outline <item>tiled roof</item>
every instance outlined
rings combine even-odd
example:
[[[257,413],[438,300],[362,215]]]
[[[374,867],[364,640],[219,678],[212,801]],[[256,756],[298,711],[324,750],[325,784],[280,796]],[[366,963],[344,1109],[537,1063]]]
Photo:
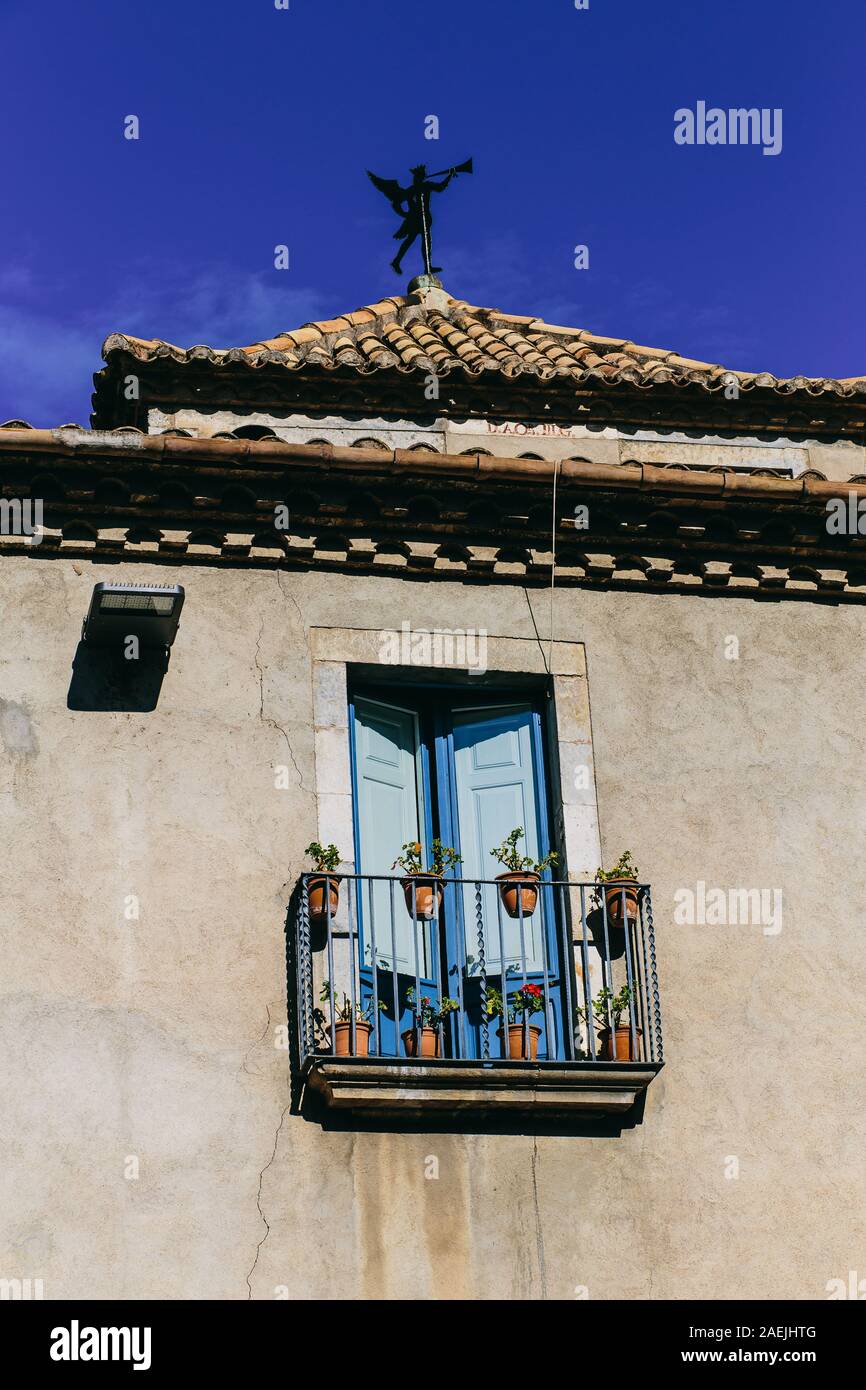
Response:
[[[217,348],[201,345],[185,349],[162,341],[112,333],[102,347],[106,362],[116,353],[128,353],[143,362],[170,359],[180,365],[206,361],[220,367],[238,364],[254,369],[276,364],[292,371],[314,368],[330,371],[347,368],[364,375],[390,369],[403,373],[463,373],[468,379],[492,372],[505,379],[527,377],[582,386],[628,383],[639,388],[700,386],[709,392],[721,392],[735,378],[740,392],[766,388],[783,395],[805,394],[866,397],[866,378],[779,378],[769,373],[744,372],[685,357],[666,349],[641,346],[629,340],[602,337],[582,329],[550,324],[541,319],[474,306],[439,289],[389,298],[335,318],[311,323],[247,347]]]

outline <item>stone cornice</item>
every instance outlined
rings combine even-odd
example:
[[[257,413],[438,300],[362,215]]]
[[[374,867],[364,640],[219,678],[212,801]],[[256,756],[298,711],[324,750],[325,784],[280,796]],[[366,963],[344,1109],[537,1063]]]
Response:
[[[602,465],[576,459],[562,461],[287,443],[279,440],[215,439],[64,428],[52,431],[0,428],[0,496],[43,499],[45,536],[37,547],[18,536],[0,536],[0,553],[276,568],[313,568],[471,582],[550,584],[552,484],[557,473],[556,584],[666,591],[753,594],[760,597],[866,602],[866,536],[828,534],[826,504],[833,496],[866,499],[866,479],[834,484],[812,472],[795,477],[643,464]],[[288,528],[275,529],[275,508],[288,507]],[[588,526],[574,527],[577,507],[588,507]]]

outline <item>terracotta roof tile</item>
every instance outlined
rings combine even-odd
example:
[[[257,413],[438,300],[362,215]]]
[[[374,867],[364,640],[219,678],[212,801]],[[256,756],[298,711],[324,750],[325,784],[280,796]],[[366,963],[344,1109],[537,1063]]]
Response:
[[[162,341],[115,334],[106,339],[102,353],[107,362],[116,353],[127,353],[142,361],[170,358],[179,365],[207,360],[219,371],[240,363],[253,371],[271,363],[291,370],[351,368],[361,373],[388,370],[447,373],[455,370],[472,378],[490,370],[508,379],[527,375],[540,380],[572,381],[577,385],[630,383],[648,389],[658,386],[702,387],[709,392],[722,391],[728,377],[735,377],[743,390],[766,389],[788,397],[798,392],[807,395],[866,396],[866,376],[855,376],[840,380],[802,377],[778,378],[771,374],[737,371],[661,348],[638,345],[627,339],[600,336],[583,329],[549,324],[538,318],[476,306],[438,291],[389,297],[331,319],[310,323],[246,347],[218,349],[200,345],[186,349]]]

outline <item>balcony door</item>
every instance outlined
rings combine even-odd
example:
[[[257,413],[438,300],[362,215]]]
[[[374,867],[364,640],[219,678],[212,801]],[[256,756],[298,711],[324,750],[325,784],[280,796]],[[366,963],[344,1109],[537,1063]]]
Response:
[[[476,696],[455,688],[366,688],[353,692],[351,713],[357,873],[364,875],[388,874],[404,842],[417,839],[424,848],[425,867],[431,862],[431,842],[435,835],[458,850],[464,860],[454,876],[474,880],[493,879],[503,869],[489,853],[517,826],[524,827],[523,853],[540,860],[549,850],[545,762],[539,710],[529,701],[506,696]],[[555,1055],[561,1008],[559,997],[561,978],[552,890],[542,891],[536,911],[521,921],[506,916],[494,885],[482,885],[480,904],[474,883],[447,888],[440,922],[418,923],[416,937],[400,886],[363,883],[358,894],[359,947],[366,989],[372,989],[374,935],[378,993],[389,1005],[381,1020],[383,1052],[397,1053],[393,1015],[397,1013],[398,1033],[412,1024],[404,994],[417,978],[424,992],[437,1000],[442,993],[463,1000],[463,1010],[449,1022],[449,1049],[454,1056],[482,1056],[481,963],[484,959],[488,984],[501,989],[504,969],[509,993],[526,981],[542,983],[546,973],[551,1007],[531,1020],[543,1030],[538,1056]],[[488,1030],[490,1056],[500,1056],[499,1019],[491,1019]]]

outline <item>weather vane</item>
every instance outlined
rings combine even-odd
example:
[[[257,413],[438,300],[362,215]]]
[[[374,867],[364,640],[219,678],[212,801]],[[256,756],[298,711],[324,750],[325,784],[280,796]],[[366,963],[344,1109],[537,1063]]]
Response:
[[[431,278],[442,269],[431,264],[431,229],[430,194],[443,191],[455,175],[474,172],[471,158],[459,165],[428,175],[425,164],[411,169],[412,181],[408,188],[403,188],[397,181],[381,178],[368,170],[368,175],[373,184],[386,196],[394,211],[404,219],[393,237],[402,243],[390,264],[396,273],[400,273],[403,259],[417,237],[421,235],[425,274]]]

